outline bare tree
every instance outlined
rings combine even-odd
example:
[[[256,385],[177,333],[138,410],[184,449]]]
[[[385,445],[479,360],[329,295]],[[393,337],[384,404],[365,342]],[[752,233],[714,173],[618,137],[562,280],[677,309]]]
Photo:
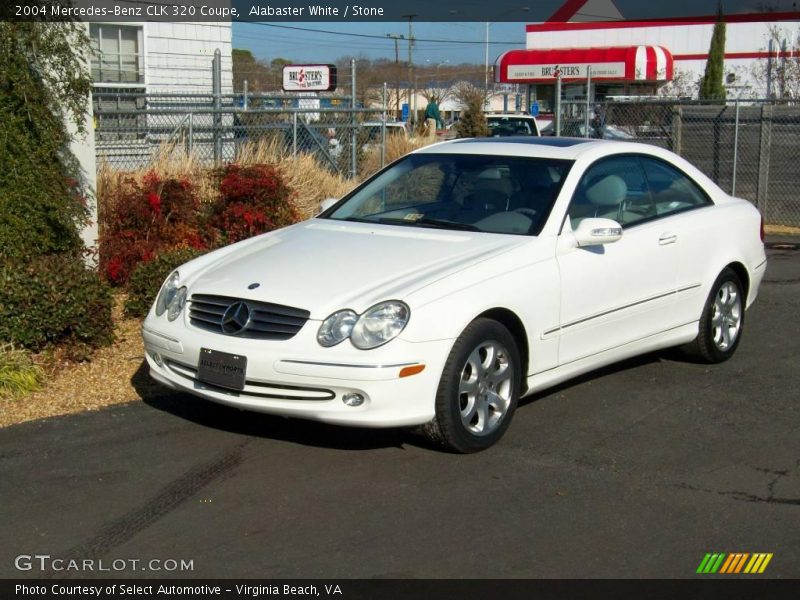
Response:
[[[771,26],[767,38],[767,43],[761,50],[766,52],[769,48],[769,41],[772,40],[772,59],[760,59],[754,62],[750,74],[760,88],[760,94],[763,98],[770,94],[774,98],[796,99],[800,98],[800,27],[793,30],[776,26]]]
[[[660,96],[674,98],[697,98],[699,90],[699,81],[695,75],[690,71],[684,70],[679,68],[675,68],[672,80],[659,88],[657,94]]]

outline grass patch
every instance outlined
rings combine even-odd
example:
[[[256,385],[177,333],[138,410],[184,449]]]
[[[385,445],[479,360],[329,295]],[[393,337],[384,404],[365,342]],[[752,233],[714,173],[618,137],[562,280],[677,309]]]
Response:
[[[29,353],[25,351],[16,349],[10,344],[0,346],[0,398],[17,398],[40,389],[44,383],[45,375],[44,370],[33,362]]]

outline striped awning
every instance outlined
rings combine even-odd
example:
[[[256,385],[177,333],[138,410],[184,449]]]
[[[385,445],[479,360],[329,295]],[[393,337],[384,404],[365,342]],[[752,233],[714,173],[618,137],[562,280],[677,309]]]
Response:
[[[499,56],[495,64],[495,81],[499,83],[553,83],[560,73],[562,81],[577,81],[586,80],[590,71],[592,81],[660,82],[673,80],[673,57],[666,48],[659,46],[625,46],[617,47],[543,49],[514,50],[506,52]]]

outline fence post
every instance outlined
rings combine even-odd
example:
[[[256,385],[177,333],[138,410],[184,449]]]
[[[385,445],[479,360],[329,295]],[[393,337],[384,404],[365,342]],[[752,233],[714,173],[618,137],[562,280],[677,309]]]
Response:
[[[383,82],[383,100],[381,134],[381,141],[380,164],[381,169],[384,167],[386,150],[386,130],[387,108],[387,83]]]
[[[292,113],[293,132],[292,141],[292,156],[295,157],[297,156],[297,135],[298,131],[297,128],[298,114],[297,109],[294,109]]]
[[[356,108],[356,63],[355,59],[351,59],[351,144],[351,176],[354,180],[357,175],[357,131]]]
[[[242,108],[247,111],[249,102],[248,97],[248,80],[245,79],[243,82],[243,104]]]
[[[735,102],[735,120],[734,141],[733,162],[732,185],[731,195],[736,196],[736,181],[737,177],[738,155],[739,124],[739,102],[738,97]]]
[[[188,115],[188,154],[191,158],[193,151],[193,113],[190,112]]]
[[[682,152],[682,105],[678,105],[673,107],[672,118],[672,123],[671,127],[672,131],[672,151],[680,156]]]
[[[219,166],[222,154],[220,125],[221,123],[221,51],[216,48],[212,64],[212,85],[214,113],[213,118],[213,149],[215,166]]]
[[[771,135],[773,111],[773,106],[769,105],[762,105],[761,110],[760,140],[758,166],[758,183],[756,204],[762,214],[766,219],[766,213],[768,198],[768,185],[769,165],[771,149]]]
[[[590,109],[590,98],[591,76],[591,66],[587,66],[587,71],[586,97],[585,116],[584,120],[585,122],[585,139],[590,137],[589,133],[590,121],[589,113]]]
[[[556,78],[555,93],[554,129],[556,137],[561,135],[561,76],[559,72]]]

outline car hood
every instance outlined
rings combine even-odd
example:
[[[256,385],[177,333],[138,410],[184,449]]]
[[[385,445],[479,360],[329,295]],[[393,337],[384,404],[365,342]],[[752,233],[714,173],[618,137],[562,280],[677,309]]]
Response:
[[[519,236],[313,219],[251,240],[240,248],[227,252],[188,278],[189,294],[204,293],[230,296],[280,304],[310,310],[312,319],[323,319],[336,310],[347,308],[360,312],[382,300],[404,299],[413,292],[451,274],[528,242],[531,238]]]

